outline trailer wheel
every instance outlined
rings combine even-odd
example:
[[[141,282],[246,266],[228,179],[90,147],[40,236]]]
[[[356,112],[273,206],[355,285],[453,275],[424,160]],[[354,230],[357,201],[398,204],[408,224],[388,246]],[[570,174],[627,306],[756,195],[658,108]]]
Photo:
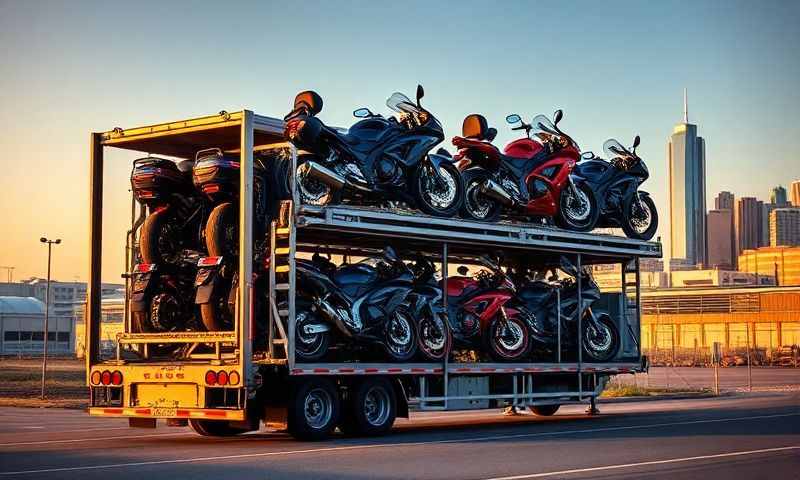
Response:
[[[393,426],[396,416],[397,409],[395,392],[391,384],[386,378],[374,377],[365,379],[354,386],[343,413],[343,420],[340,426],[342,432],[351,435],[361,435],[374,436],[386,434]]]
[[[555,414],[560,407],[560,405],[544,405],[534,406],[530,407],[533,413],[538,416],[550,416]]]
[[[230,422],[226,421],[202,420],[190,419],[189,424],[193,431],[203,436],[218,437],[226,437],[233,436],[247,432],[249,430],[231,426]]]
[[[308,378],[300,381],[295,387],[293,398],[289,404],[288,421],[288,429],[290,434],[296,438],[303,440],[322,440],[328,437],[334,429],[339,421],[340,411],[340,402],[338,393],[334,384],[331,380],[323,378]]]

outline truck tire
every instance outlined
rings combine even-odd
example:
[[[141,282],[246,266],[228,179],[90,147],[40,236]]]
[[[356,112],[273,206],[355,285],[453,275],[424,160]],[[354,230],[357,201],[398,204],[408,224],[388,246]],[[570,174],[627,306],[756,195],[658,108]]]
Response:
[[[333,382],[326,378],[313,378],[301,379],[294,387],[288,410],[288,432],[297,439],[314,441],[326,439],[333,431],[339,421],[340,413],[340,401],[338,392]]]
[[[342,432],[349,435],[361,435],[372,436],[383,435],[390,431],[395,421],[397,409],[395,394],[393,387],[387,379],[379,377],[371,377],[357,383],[351,391],[349,398],[344,407],[343,420],[340,425]]]
[[[551,416],[556,413],[560,406],[561,405],[544,405],[534,406],[530,407],[533,413],[538,416]]]
[[[203,420],[190,419],[189,424],[193,431],[202,436],[219,437],[226,437],[233,436],[247,432],[247,429],[234,427],[227,421]]]

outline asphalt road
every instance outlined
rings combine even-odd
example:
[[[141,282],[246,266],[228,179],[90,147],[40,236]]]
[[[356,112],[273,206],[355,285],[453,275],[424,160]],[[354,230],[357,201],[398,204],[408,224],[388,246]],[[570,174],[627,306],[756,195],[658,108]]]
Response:
[[[279,433],[259,432],[225,440],[198,437],[186,429],[161,426],[154,430],[128,429],[126,420],[90,418],[77,410],[0,409],[0,478],[150,479],[315,479],[319,478],[436,479],[618,478],[675,480],[689,478],[782,479],[797,478],[800,471],[800,396],[796,393],[769,393],[686,400],[666,400],[601,404],[602,415],[586,417],[581,406],[566,406],[555,417],[539,418],[529,415],[502,417],[498,411],[417,413],[411,421],[400,421],[392,434],[381,438],[339,438],[317,443],[301,443]]]
[[[714,384],[714,377],[713,368],[689,367],[651,367],[648,374],[637,374],[635,380],[633,375],[617,375],[613,381],[625,383],[636,383],[641,386],[647,386],[653,388],[688,388],[692,389],[707,388],[712,389]],[[796,368],[764,367],[752,367],[752,385],[754,390],[800,390],[800,369]],[[744,366],[735,367],[719,368],[720,391],[743,391],[747,389],[748,383],[748,369]]]

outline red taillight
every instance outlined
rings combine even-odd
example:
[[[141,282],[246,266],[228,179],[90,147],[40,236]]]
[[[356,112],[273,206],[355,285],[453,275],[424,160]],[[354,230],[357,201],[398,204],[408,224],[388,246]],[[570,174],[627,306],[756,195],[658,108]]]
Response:
[[[231,385],[238,385],[240,381],[240,376],[238,372],[234,371],[231,371],[228,377],[228,383]]]
[[[207,185],[204,185],[202,188],[203,193],[208,194],[212,193],[216,193],[220,190],[220,186],[216,184],[211,184]]]
[[[96,370],[97,371],[93,371],[90,378],[90,382],[94,385],[99,385],[101,382],[101,372]]]
[[[217,383],[222,386],[223,386],[228,384],[229,377],[228,379],[228,373],[224,371],[219,371],[217,374]]]
[[[119,371],[115,371],[111,373],[111,378],[110,380],[112,385],[118,386],[122,384],[123,378],[123,374]]]
[[[106,370],[102,372],[101,377],[101,383],[104,385],[109,385],[111,382],[112,375],[110,371]]]
[[[205,378],[206,384],[211,385],[215,385],[217,382],[217,376],[216,372],[212,371],[208,371],[205,376]]]
[[[154,270],[156,266],[156,264],[149,264],[145,263],[143,264],[137,264],[134,268],[135,272],[140,273],[146,273],[150,272]]]
[[[199,259],[198,264],[199,267],[208,266],[214,266],[218,265],[222,262],[223,258],[222,256],[217,256],[215,257],[204,257]]]

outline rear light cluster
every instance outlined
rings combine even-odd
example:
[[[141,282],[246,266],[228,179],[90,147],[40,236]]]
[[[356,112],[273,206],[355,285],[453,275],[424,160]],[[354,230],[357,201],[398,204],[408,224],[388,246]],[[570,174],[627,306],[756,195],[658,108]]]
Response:
[[[223,370],[218,371],[208,370],[205,376],[205,381],[207,385],[216,386],[237,386],[240,382],[240,377],[239,373],[235,371],[227,372]]]
[[[92,372],[90,379],[92,385],[117,386],[121,385],[123,381],[123,376],[121,372],[117,370],[113,371],[114,372],[108,370],[102,371],[97,370]]]

